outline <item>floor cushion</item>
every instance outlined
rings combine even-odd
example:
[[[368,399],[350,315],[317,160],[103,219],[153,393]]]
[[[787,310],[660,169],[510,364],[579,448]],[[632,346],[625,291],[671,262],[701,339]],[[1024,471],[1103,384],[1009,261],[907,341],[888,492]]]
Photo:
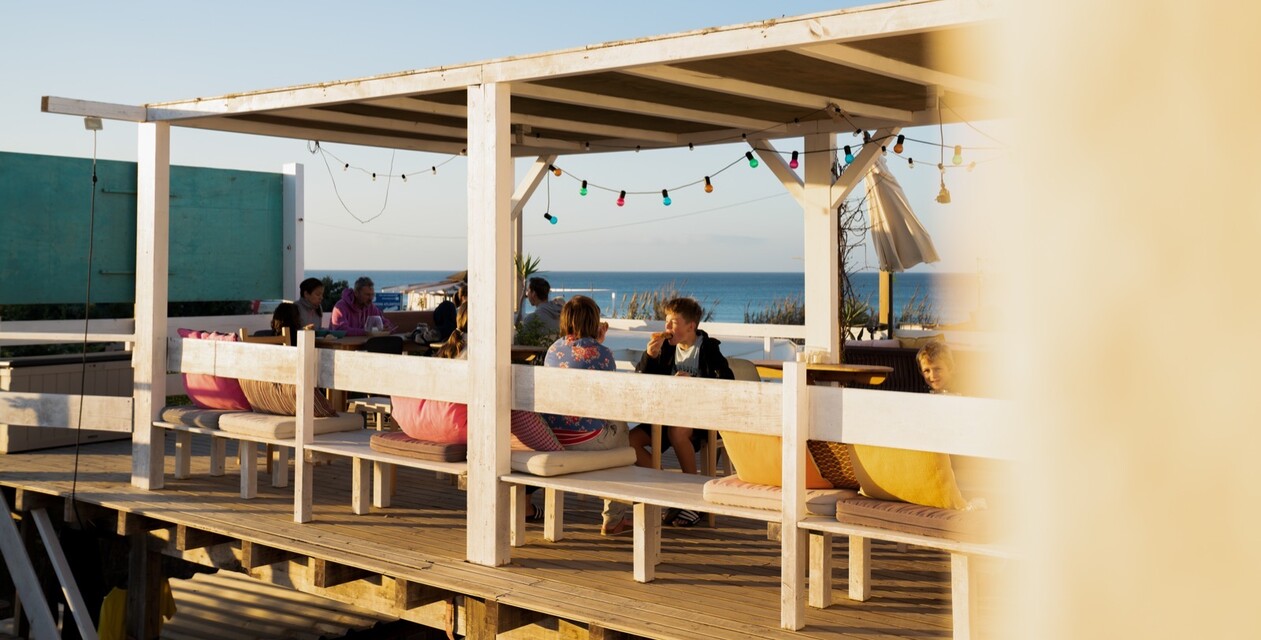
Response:
[[[963,510],[934,508],[900,502],[858,497],[843,499],[837,503],[836,519],[842,523],[876,527],[901,532],[967,542],[989,542],[994,536],[994,521],[993,512],[986,510]]]
[[[707,501],[724,505],[779,511],[782,507],[782,489],[779,487],[746,482],[733,475],[707,481],[703,488],[703,496]],[[809,514],[831,516],[836,513],[838,498],[855,498],[860,495],[852,489],[807,489],[806,494],[806,507]]]
[[[446,444],[414,439],[401,432],[387,432],[373,435],[370,440],[370,446],[373,450],[427,461],[454,462],[465,461],[467,456],[467,446],[463,444]]]
[[[221,416],[239,412],[203,409],[196,406],[186,406],[168,406],[163,408],[160,417],[161,421],[184,426],[211,429],[217,429]]]
[[[227,378],[204,374],[183,374],[185,393],[194,404],[203,409],[238,411],[250,411],[251,407],[238,381],[234,378]],[[209,332],[181,328],[176,331],[183,338],[234,342],[238,340],[236,334]]]
[[[511,451],[511,470],[545,477],[633,465],[636,461],[635,450],[629,447],[619,447],[614,449],[595,451]]]
[[[220,431],[269,439],[293,439],[296,433],[296,417],[248,412],[224,415],[220,418],[219,427]],[[351,413],[341,413],[334,417],[320,418],[314,419],[314,435],[329,433],[358,430],[365,427],[363,414]]]

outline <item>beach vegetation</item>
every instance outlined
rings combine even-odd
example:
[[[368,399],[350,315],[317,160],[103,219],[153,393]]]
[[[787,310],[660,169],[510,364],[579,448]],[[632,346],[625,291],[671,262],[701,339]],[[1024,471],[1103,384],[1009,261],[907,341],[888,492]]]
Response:
[[[664,321],[666,315],[664,307],[669,300],[680,297],[688,297],[688,294],[682,292],[680,286],[673,281],[655,289],[642,292],[633,290],[629,295],[622,297],[608,317],[631,319]],[[696,299],[703,309],[702,322],[712,321],[715,309],[720,304],[719,300]]]
[[[940,313],[932,299],[917,286],[911,297],[903,306],[898,317],[899,324],[914,324],[926,327],[936,327],[940,322]]]
[[[747,303],[744,311],[744,324],[805,325],[805,310],[803,298],[799,295],[792,294],[776,298],[759,309],[752,311]]]

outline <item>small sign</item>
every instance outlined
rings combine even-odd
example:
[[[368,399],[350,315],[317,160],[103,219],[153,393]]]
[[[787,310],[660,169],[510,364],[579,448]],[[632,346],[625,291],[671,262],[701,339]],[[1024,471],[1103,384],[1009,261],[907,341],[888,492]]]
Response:
[[[403,294],[399,292],[383,292],[375,294],[374,303],[380,310],[402,310],[403,300]]]

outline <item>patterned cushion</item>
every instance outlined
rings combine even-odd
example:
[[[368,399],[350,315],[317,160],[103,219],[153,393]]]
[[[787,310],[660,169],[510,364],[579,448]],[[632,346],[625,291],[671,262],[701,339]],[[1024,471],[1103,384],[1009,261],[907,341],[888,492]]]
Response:
[[[296,390],[295,385],[242,379],[240,385],[253,411],[261,413],[293,417],[296,413]],[[318,418],[332,417],[339,415],[317,390],[314,395],[314,415]]]
[[[703,496],[707,501],[725,505],[779,511],[782,506],[782,489],[778,487],[744,482],[736,476],[727,476],[708,481],[703,488]],[[809,514],[831,516],[836,513],[838,499],[859,497],[857,492],[849,489],[811,489],[806,491],[806,507]]]
[[[817,465],[822,476],[836,488],[857,489],[861,488],[852,466],[848,445],[837,442],[809,440],[808,445],[808,450],[811,457]]]
[[[185,390],[186,394],[194,404],[203,409],[238,411],[250,411],[250,405],[240,385],[236,379],[203,374],[183,374]],[[208,332],[181,328],[176,331],[181,338],[213,340],[234,342],[238,340],[235,334]]]
[[[513,451],[511,455],[511,470],[545,477],[633,465],[636,461],[635,450],[629,447],[619,447],[614,449],[595,451]]]
[[[466,460],[467,446],[463,444],[445,444],[414,439],[400,432],[375,433],[370,440],[370,447],[376,451],[429,461],[457,462]]]
[[[221,431],[262,438],[281,440],[293,439],[296,433],[296,418],[292,416],[273,415],[253,412],[227,414],[221,417],[219,427]],[[364,418],[362,414],[344,413],[331,417],[315,419],[313,430],[316,435],[327,433],[358,430],[364,428]]]
[[[160,417],[163,422],[192,427],[211,429],[218,429],[220,417],[234,412],[202,409],[195,406],[168,406],[163,408]]]
[[[967,542],[989,542],[993,537],[995,519],[989,510],[961,510],[927,507],[900,502],[860,498],[841,499],[837,505],[836,519],[843,523],[875,527],[908,533]]]

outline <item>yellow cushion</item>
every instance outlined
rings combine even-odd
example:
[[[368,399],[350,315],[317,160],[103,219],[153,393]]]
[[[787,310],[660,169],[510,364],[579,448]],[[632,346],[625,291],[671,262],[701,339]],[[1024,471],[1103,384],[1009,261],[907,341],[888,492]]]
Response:
[[[945,454],[863,445],[851,445],[851,459],[864,495],[872,498],[901,501],[919,505],[947,509],[963,509],[968,506],[957,485],[949,455]]]
[[[744,482],[780,487],[782,483],[782,438],[775,436],[730,432],[720,432],[725,448],[736,469],[736,475]],[[823,477],[813,459],[807,454],[806,489],[830,489],[834,486]]]
[[[944,334],[934,334],[934,335],[915,337],[896,337],[900,347],[905,348],[912,348],[919,349],[931,342],[944,342]]]

